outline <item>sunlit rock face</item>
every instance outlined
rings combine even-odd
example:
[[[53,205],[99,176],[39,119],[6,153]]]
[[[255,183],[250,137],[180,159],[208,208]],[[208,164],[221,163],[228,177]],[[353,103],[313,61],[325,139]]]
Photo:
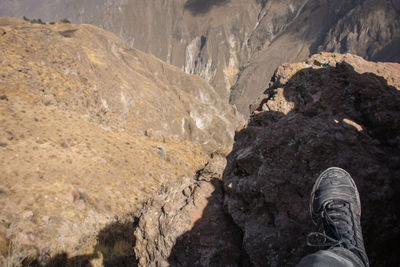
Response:
[[[233,222],[229,215],[224,212],[223,205],[223,199],[224,193],[221,179],[226,163],[225,155],[215,153],[205,167],[194,177],[181,178],[176,182],[166,185],[158,191],[144,204],[137,216],[137,225],[135,231],[135,255],[140,266],[186,266],[190,265],[199,266],[243,266],[250,265],[242,247],[242,232]]]
[[[304,60],[314,53],[325,51],[356,54],[369,60],[388,61],[400,61],[400,56],[397,48],[400,42],[399,5],[396,1],[363,0],[359,1],[279,0],[266,1],[262,0],[225,0],[213,1],[187,0],[167,1],[163,0],[107,1],[48,1],[28,0],[11,1],[1,0],[0,5],[0,15],[39,17],[48,21],[61,19],[66,17],[77,23],[88,23],[100,26],[115,33],[134,47],[154,55],[188,73],[199,75],[211,84],[225,101],[236,104],[241,113],[249,115],[248,105],[261,93],[265,90],[274,70],[282,63]]]

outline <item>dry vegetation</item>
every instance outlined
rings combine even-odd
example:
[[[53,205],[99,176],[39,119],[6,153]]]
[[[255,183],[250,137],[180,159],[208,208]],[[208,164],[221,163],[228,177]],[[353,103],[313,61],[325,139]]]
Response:
[[[102,81],[90,82],[88,78],[100,71],[94,66],[97,59],[99,65],[107,60],[96,54],[87,54],[93,61],[85,61],[82,66],[76,65],[64,43],[54,43],[54,47],[41,47],[40,39],[35,39],[36,32],[44,34],[44,38],[56,40],[71,35],[73,31],[66,32],[63,27],[75,27],[71,25],[32,25],[11,19],[0,22],[0,166],[0,265],[12,266],[40,261],[64,264],[69,261],[77,263],[90,261],[95,266],[130,256],[132,252],[132,212],[163,183],[181,176],[191,176],[197,170],[203,167],[208,157],[201,146],[181,137],[148,129],[146,136],[140,127],[134,124],[138,114],[144,119],[152,115],[152,120],[157,121],[154,111],[137,110],[130,114],[123,105],[118,110],[118,103],[107,88],[99,89],[94,86]],[[83,74],[85,64],[93,64],[90,74]],[[147,87],[154,86],[147,76]],[[138,65],[142,69],[142,76],[146,74],[146,68]],[[59,27],[54,32],[45,27]],[[103,103],[108,98],[109,107]]]

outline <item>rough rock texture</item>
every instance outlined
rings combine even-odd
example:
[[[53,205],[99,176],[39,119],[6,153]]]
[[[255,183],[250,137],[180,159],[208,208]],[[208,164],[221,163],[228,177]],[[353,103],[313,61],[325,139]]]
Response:
[[[398,245],[400,238],[399,218],[400,136],[400,95],[399,64],[367,62],[358,56],[323,53],[314,56],[304,63],[282,65],[276,72],[271,84],[257,106],[253,106],[253,114],[246,128],[236,134],[233,151],[228,156],[228,162],[223,178],[225,194],[224,206],[243,233],[243,246],[255,266],[283,266],[296,264],[300,258],[311,251],[304,243],[308,232],[315,230],[309,215],[309,194],[316,178],[327,167],[338,166],[348,170],[353,177],[359,189],[363,208],[362,223],[367,252],[373,266],[399,266]]]
[[[228,264],[250,266],[295,266],[303,256],[317,250],[306,246],[306,234],[317,230],[312,223],[309,213],[309,199],[312,186],[320,173],[329,166],[343,167],[351,173],[359,189],[363,208],[362,222],[365,242],[371,265],[382,266],[399,266],[397,245],[400,240],[399,216],[400,138],[400,90],[399,64],[368,62],[354,55],[323,53],[312,57],[305,62],[293,64],[284,64],[276,70],[269,88],[252,108],[253,112],[247,126],[236,134],[233,151],[227,156],[227,164],[222,175],[223,189],[219,180],[225,164],[219,155],[194,179],[184,178],[180,181],[166,186],[145,204],[140,212],[135,234],[136,240],[135,251],[140,266],[188,266],[223,266]]]
[[[212,159],[203,170],[199,172],[196,179],[185,177],[175,183],[167,185],[161,189],[149,200],[143,206],[138,215],[138,221],[135,233],[136,240],[135,253],[140,266],[239,266],[247,263],[247,258],[241,248],[241,230],[234,224],[229,216],[223,211],[223,194],[221,177],[226,164],[226,158],[219,154],[214,154]]]
[[[227,102],[229,98],[243,114],[249,115],[248,105],[265,90],[273,71],[282,63],[304,60],[314,53],[326,51],[357,54],[369,60],[400,61],[399,47],[400,43],[400,1],[362,0],[356,1],[340,0],[336,1],[320,0],[176,0],[119,0],[115,1],[103,0],[64,0],[60,1],[46,0],[0,0],[0,15],[37,18],[49,21],[59,20],[66,17],[77,23],[88,23],[97,25],[113,32],[118,35],[132,46],[154,55],[190,73],[199,75],[211,83],[219,94]]]

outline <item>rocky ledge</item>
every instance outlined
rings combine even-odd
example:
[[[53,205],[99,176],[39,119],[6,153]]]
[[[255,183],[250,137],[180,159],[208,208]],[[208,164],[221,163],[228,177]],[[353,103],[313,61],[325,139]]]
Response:
[[[394,266],[399,264],[397,245],[400,237],[398,222],[399,218],[400,137],[400,93],[399,64],[367,62],[358,56],[324,53],[313,56],[307,62],[283,65],[277,69],[268,88],[257,104],[252,106],[252,115],[246,127],[236,133],[233,150],[227,157],[227,164],[221,177],[223,163],[221,158],[219,170],[206,178],[188,179],[165,188],[145,204],[138,217],[135,252],[140,264],[179,265],[192,264],[198,266],[220,265],[293,266],[306,254],[314,251],[304,243],[308,232],[316,230],[309,216],[309,195],[316,177],[327,167],[338,166],[348,170],[353,177],[359,189],[363,208],[362,223],[366,247],[372,266]]]
[[[232,266],[239,265],[249,260],[243,253],[242,244],[242,232],[232,221],[229,215],[224,212],[223,205],[223,197],[222,174],[226,164],[226,158],[219,153],[214,153],[211,160],[203,170],[199,171],[196,178],[185,177],[160,189],[154,196],[145,203],[138,215],[138,222],[135,234],[136,241],[135,248],[135,253],[140,266],[187,266],[191,265],[200,266],[213,266],[217,265]]]

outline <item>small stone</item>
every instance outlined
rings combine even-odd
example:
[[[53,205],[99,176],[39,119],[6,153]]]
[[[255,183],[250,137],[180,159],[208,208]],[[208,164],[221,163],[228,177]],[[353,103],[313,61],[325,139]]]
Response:
[[[73,192],[68,192],[65,196],[66,199],[69,203],[73,203],[75,198]]]
[[[22,214],[22,218],[27,220],[32,218],[33,216],[33,212],[31,211],[26,211]]]
[[[53,95],[44,95],[43,98],[43,103],[45,106],[54,105],[56,104],[56,101]]]
[[[42,217],[42,221],[46,224],[48,224],[50,221],[50,217],[46,215]]]
[[[68,148],[69,147],[67,143],[65,142],[63,142],[59,145],[63,148]]]
[[[353,127],[359,132],[363,131],[363,127],[359,124],[352,120],[345,118],[344,120],[343,118],[343,122],[347,125],[344,125],[344,126],[348,125]]]
[[[188,187],[186,188],[182,191],[182,192],[184,196],[189,197],[191,193],[191,189]]]
[[[161,158],[165,160],[166,158],[166,149],[162,146],[157,146],[158,153]]]

